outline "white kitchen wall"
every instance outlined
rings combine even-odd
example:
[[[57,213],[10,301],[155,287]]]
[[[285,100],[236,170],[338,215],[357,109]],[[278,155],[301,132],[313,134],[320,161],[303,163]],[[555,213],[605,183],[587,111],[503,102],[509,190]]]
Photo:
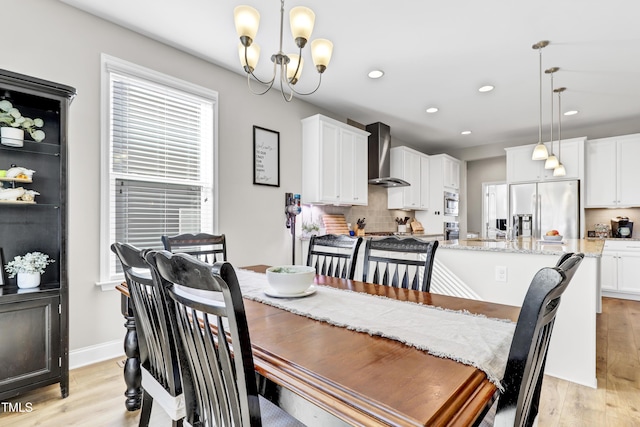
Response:
[[[301,130],[300,119],[318,113],[333,115],[299,99],[286,104],[276,90],[262,97],[249,94],[244,77],[56,1],[46,0],[21,0],[18,7],[25,12],[24,18],[4,19],[3,32],[12,35],[2,50],[2,68],[73,86],[79,92],[70,109],[69,152],[69,212],[70,346],[72,355],[82,349],[96,348],[106,343],[120,349],[124,334],[123,319],[120,314],[120,295],[115,291],[104,292],[95,285],[99,274],[99,261],[100,95],[100,54],[104,53],[219,91],[219,171],[220,193],[219,231],[227,235],[229,259],[236,266],[255,264],[280,264],[290,261],[291,238],[284,224],[284,192],[299,192],[301,188],[300,147]],[[252,185],[252,128],[253,124],[280,132],[280,188]]]

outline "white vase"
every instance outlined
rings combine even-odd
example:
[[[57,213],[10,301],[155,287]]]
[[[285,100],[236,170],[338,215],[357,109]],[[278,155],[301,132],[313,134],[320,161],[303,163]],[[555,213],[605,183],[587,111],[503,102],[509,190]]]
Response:
[[[24,130],[19,128],[7,127],[1,127],[0,130],[1,141],[0,142],[4,145],[16,147],[22,147],[24,139]]]
[[[17,272],[17,284],[19,288],[34,288],[40,286],[41,274],[39,273]]]
[[[403,224],[398,224],[398,231],[399,233],[403,233],[407,232],[407,228],[406,224],[402,225]]]

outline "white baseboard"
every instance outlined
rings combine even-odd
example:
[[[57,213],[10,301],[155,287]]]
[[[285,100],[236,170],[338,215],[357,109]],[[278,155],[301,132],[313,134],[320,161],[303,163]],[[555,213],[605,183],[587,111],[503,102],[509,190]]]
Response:
[[[117,340],[99,344],[70,351],[69,356],[69,369],[77,368],[117,357],[125,357],[122,340]]]

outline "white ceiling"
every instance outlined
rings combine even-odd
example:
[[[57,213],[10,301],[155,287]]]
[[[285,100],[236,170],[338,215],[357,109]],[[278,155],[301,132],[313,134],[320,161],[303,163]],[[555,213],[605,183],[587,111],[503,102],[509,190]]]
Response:
[[[543,50],[543,68],[560,67],[554,78],[554,87],[567,87],[562,97],[562,110],[578,109],[579,115],[562,118],[563,138],[586,136],[592,138],[640,132],[640,2],[625,0],[542,0],[527,2],[509,0],[405,1],[356,0],[298,0],[285,3],[285,52],[296,52],[288,25],[288,12],[291,7],[301,5],[311,7],[317,15],[313,38],[327,38],[334,42],[334,54],[318,91],[304,100],[364,124],[380,121],[391,126],[393,136],[428,153],[495,143],[525,144],[537,142],[539,115],[538,54],[531,46],[541,40],[550,40],[550,45]],[[260,11],[261,22],[256,41],[261,47],[262,55],[256,73],[267,79],[273,69],[269,56],[278,50],[280,1],[274,0],[61,0],[69,4],[193,54],[240,74],[237,46],[238,40],[233,23],[233,8],[240,4],[249,4]],[[551,89],[549,76],[543,75],[543,140],[549,140]],[[303,92],[315,86],[317,75],[306,51],[304,73],[298,85]],[[385,70],[385,76],[378,80],[368,79],[367,72],[374,68]],[[495,85],[495,91],[480,94],[477,90],[483,84]],[[437,114],[426,114],[425,109],[431,105],[441,109]],[[463,130],[472,130],[472,135],[460,135]],[[557,103],[554,118],[557,127]]]

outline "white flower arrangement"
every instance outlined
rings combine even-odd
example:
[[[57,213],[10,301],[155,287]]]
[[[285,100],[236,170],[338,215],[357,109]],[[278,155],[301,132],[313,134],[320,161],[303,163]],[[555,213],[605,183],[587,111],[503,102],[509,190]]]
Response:
[[[21,256],[16,256],[13,261],[9,262],[5,267],[6,272],[9,273],[9,278],[13,278],[19,273],[38,273],[43,274],[47,265],[56,262],[47,255],[40,252],[31,252]]]
[[[20,128],[28,132],[32,139],[37,142],[42,142],[45,138],[45,133],[41,129],[44,125],[44,121],[39,118],[32,119],[27,117],[22,116],[19,110],[13,106],[11,102],[7,100],[0,100],[0,126],[5,126],[17,128]]]

